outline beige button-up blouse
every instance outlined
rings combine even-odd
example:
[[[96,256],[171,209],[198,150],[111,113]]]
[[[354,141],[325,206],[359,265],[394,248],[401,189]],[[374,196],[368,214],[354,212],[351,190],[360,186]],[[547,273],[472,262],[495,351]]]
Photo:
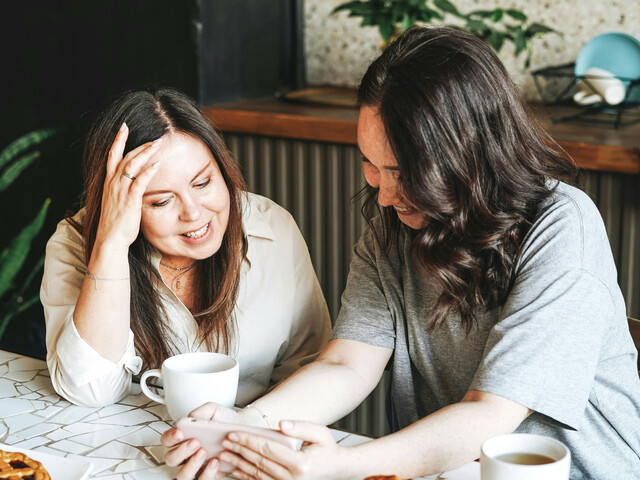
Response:
[[[243,230],[249,247],[241,274],[241,283],[235,314],[237,328],[230,354],[239,361],[240,379],[236,404],[244,405],[261,395],[272,385],[286,378],[301,366],[313,360],[330,335],[330,321],[326,303],[316,277],[304,239],[290,214],[269,199],[249,193],[243,199]],[[133,334],[130,330],[127,350],[120,360],[115,363],[101,356],[79,336],[73,322],[73,314],[86,271],[83,237],[64,219],[47,244],[44,272],[40,295],[44,307],[46,326],[47,362],[54,388],[59,394],[75,404],[96,406],[114,403],[129,393],[133,375],[140,374],[141,358],[136,355]],[[196,342],[197,325],[192,315],[166,284],[158,282],[171,330],[175,333],[175,354],[204,350],[204,346]],[[161,256],[157,251],[151,261],[157,269]],[[85,213],[81,210],[75,218],[80,221]]]

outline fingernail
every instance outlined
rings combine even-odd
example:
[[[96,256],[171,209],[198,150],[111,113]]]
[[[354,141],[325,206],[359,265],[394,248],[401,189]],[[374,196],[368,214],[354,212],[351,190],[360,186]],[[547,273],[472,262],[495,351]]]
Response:
[[[228,436],[228,438],[232,441],[237,442],[239,439],[238,435],[235,433],[230,433]]]
[[[226,448],[232,449],[233,447],[233,443],[226,439],[225,438],[222,442],[222,446]]]
[[[206,455],[204,450],[200,449],[196,454],[196,459],[200,461],[202,461],[204,460]]]
[[[213,459],[209,461],[208,466],[210,468],[217,468],[219,463],[217,459],[215,458],[213,458]]]
[[[230,454],[226,452],[224,452],[220,454],[220,459],[223,461],[228,462],[232,460],[232,458]]]
[[[153,141],[151,146],[155,147],[159,145],[162,141],[163,136]]]
[[[293,429],[293,423],[289,421],[281,421],[280,424],[280,428],[283,430],[289,430]]]
[[[123,123],[120,128],[120,132],[123,132],[127,127],[126,123],[123,122]]]
[[[198,441],[195,439],[191,439],[187,442],[187,446],[190,448],[193,448],[197,446],[198,446]]]

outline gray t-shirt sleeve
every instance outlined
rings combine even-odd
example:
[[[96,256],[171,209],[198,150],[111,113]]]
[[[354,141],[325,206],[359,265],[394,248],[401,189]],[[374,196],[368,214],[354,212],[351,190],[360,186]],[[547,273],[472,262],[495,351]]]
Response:
[[[598,355],[607,328],[606,319],[612,318],[614,309],[610,290],[597,276],[597,251],[606,252],[606,235],[597,215],[586,214],[580,207],[568,200],[556,205],[540,217],[525,240],[514,286],[501,311],[499,320],[489,333],[484,355],[471,385],[472,389],[490,392],[511,399],[568,428],[578,429],[589,398],[598,362]]]
[[[376,251],[378,247],[372,229],[367,229],[354,247],[347,283],[341,301],[341,308],[332,333],[332,339],[340,338],[358,341],[372,345],[393,349],[395,345],[395,331],[393,318],[387,302],[376,260]]]

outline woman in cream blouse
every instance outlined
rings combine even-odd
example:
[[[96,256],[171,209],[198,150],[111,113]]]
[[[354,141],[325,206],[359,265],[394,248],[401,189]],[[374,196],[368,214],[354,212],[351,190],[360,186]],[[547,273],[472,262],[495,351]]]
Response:
[[[47,361],[55,391],[73,403],[95,407],[116,402],[129,392],[132,376],[145,369],[158,367],[167,356],[194,351],[223,351],[237,358],[241,369],[237,404],[246,404],[314,358],[329,337],[330,323],[327,308],[313,269],[305,242],[290,214],[267,198],[247,193],[239,168],[208,120],[188,97],[171,89],[153,91],[134,91],[123,94],[99,117],[89,133],[84,150],[86,185],[85,207],[74,216],[61,221],[48,243],[41,292],[47,326]]]

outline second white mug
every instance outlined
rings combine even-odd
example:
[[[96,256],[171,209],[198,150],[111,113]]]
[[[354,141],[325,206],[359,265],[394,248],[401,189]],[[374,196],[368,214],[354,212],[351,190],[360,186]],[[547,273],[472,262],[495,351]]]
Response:
[[[225,354],[209,352],[195,352],[172,356],[164,361],[161,368],[147,371],[143,374],[140,380],[141,389],[145,395],[156,402],[166,404],[170,416],[174,421],[187,416],[190,411],[207,402],[214,402],[227,407],[233,407],[237,394],[239,375],[239,366],[235,359]],[[158,395],[151,391],[147,385],[147,380],[154,377],[161,378],[163,385],[164,395]]]
[[[481,467],[481,480],[569,480],[571,457],[569,449],[561,442],[549,437],[532,434],[508,434],[493,437],[484,442],[481,449],[480,463]]]

